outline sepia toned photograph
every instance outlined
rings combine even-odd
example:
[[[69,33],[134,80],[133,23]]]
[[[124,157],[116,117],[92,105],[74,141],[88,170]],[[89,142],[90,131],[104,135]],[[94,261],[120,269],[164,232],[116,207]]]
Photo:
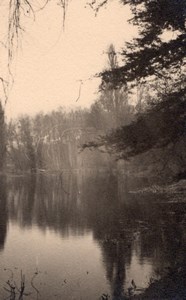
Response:
[[[186,0],[0,0],[0,287],[0,300],[186,300]]]

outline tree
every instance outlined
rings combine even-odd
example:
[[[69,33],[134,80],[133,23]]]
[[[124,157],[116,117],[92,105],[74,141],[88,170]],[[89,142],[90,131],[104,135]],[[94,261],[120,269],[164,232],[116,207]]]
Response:
[[[16,122],[10,122],[7,127],[7,148],[10,161],[11,165],[13,163],[14,167],[22,171],[26,171],[35,172],[36,170],[36,157],[35,148],[32,131],[31,121],[29,117],[25,116],[26,117],[20,117],[18,121]]]
[[[5,164],[6,145],[5,132],[5,127],[4,112],[1,102],[0,103],[0,171],[2,171]]]
[[[115,89],[111,89],[109,83],[105,83],[104,87],[105,88],[101,90],[100,95],[98,102],[104,111],[107,112],[109,121],[109,128],[114,128],[119,126],[128,124],[132,119],[132,113],[133,109],[132,105],[129,104],[129,95],[127,87],[127,85],[124,85],[119,88]],[[108,49],[108,62],[109,70],[113,71],[115,69],[118,67],[117,56],[115,49],[115,48],[112,43]]]
[[[153,100],[148,103],[146,111],[140,109],[139,113],[131,124],[117,130],[99,141],[98,146],[104,144],[109,147],[114,151],[119,152],[119,156],[127,158],[150,150],[157,147],[166,147],[173,146],[181,139],[185,138],[185,85],[186,81],[185,74],[186,24],[186,2],[182,0],[119,0],[125,5],[130,5],[134,17],[130,21],[134,26],[138,26],[139,30],[139,36],[126,45],[122,52],[123,64],[120,66],[117,62],[114,47],[110,46],[109,56],[110,68],[100,74],[102,81],[101,87],[103,94],[107,93],[106,97],[102,97],[102,105],[108,104],[105,100],[111,99],[110,95],[115,95],[123,88],[132,89],[135,85],[139,86],[145,82],[149,85],[152,80],[158,84],[164,82],[171,84],[171,90],[170,88],[160,95],[158,91],[153,90],[152,96]],[[19,33],[23,31],[23,19],[25,15],[35,16],[37,9],[34,1],[16,0],[9,0],[8,55],[10,60],[13,56],[13,48],[17,46]],[[96,0],[87,2],[96,12],[111,0]],[[64,13],[64,21],[68,0],[60,0],[59,2],[63,9]],[[49,2],[48,0],[38,9],[43,9]],[[115,105],[116,115],[120,109]],[[139,135],[135,134],[137,131]]]
[[[111,90],[116,90],[124,85],[128,85],[128,88],[133,89],[135,85],[143,84],[150,85],[154,82],[154,86],[151,90],[151,96],[144,110],[136,115],[135,121],[128,125],[117,129],[110,134],[101,138],[97,141],[83,146],[86,147],[106,147],[110,151],[118,154],[119,158],[127,159],[153,149],[169,149],[173,150],[178,143],[186,139],[186,99],[185,95],[186,87],[185,64],[186,34],[186,2],[179,0],[151,0],[147,1],[143,0],[122,0],[123,4],[129,4],[133,13],[133,18],[129,21],[139,27],[139,37],[134,39],[130,43],[126,43],[126,46],[122,53],[124,64],[105,71],[101,73],[102,79],[101,87],[104,91],[105,86],[109,86]],[[160,90],[156,87],[164,85],[164,89]]]
[[[124,65],[102,73],[103,84],[108,83],[113,87],[116,88],[120,85],[135,81],[146,80],[151,76],[155,76],[159,78],[165,77],[169,78],[168,73],[174,74],[180,71],[180,68],[184,66],[185,55],[186,37],[185,19],[186,17],[186,5],[185,1],[177,0],[152,0],[148,1],[142,0],[121,0],[125,5],[129,4],[134,16],[130,21],[134,26],[138,26],[139,30],[139,37],[132,40],[132,42],[126,44],[126,48],[122,52]],[[167,41],[163,40],[163,34],[175,32],[175,38],[172,38]]]

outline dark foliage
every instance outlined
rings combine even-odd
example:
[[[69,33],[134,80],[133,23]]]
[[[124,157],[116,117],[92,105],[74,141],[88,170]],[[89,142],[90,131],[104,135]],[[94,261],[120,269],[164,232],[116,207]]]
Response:
[[[124,65],[101,73],[102,79],[101,88],[119,89],[122,85],[126,85],[133,87],[140,82],[142,84],[148,84],[151,79],[159,85],[164,81],[169,89],[151,95],[151,100],[143,111],[137,114],[135,119],[131,124],[119,128],[106,136],[100,138],[95,142],[88,143],[82,147],[94,148],[101,147],[107,148],[110,152],[117,153],[119,158],[126,159],[148,151],[152,149],[172,147],[181,140],[185,139],[186,131],[186,110],[185,85],[186,81],[185,70],[186,28],[186,2],[177,0],[151,0],[147,1],[141,0],[123,0],[122,3],[130,5],[134,17],[130,21],[139,28],[139,37],[134,39],[130,43],[126,43],[126,46],[122,53]]]
[[[145,78],[152,75],[162,77],[162,71],[167,70],[168,72],[172,68],[171,72],[175,71],[180,67],[180,63],[184,64],[186,44],[186,30],[185,26],[186,18],[186,2],[179,0],[152,0],[148,1],[140,0],[123,0],[123,4],[129,4],[133,13],[133,17],[130,21],[134,25],[139,26],[139,37],[134,39],[131,43],[127,43],[126,47],[123,51],[123,59],[124,65],[113,70],[103,72],[102,75],[103,82],[110,82],[113,87],[118,87],[118,85],[141,78]],[[162,40],[161,35],[166,32],[175,32],[175,37],[166,42]]]
[[[83,148],[106,147],[109,152],[116,153],[119,158],[126,159],[141,154],[154,148],[162,148],[174,145],[182,139],[186,138],[186,108],[185,89],[178,92],[173,92],[167,96],[162,97],[162,101],[158,103],[150,103],[145,112],[138,114],[137,119],[128,125],[124,126],[112,131],[112,133],[101,137],[95,142],[91,142],[83,145]]]
[[[123,60],[125,61],[125,65],[105,72],[101,74],[103,79],[102,83],[102,87],[104,87],[105,83],[110,83],[111,88],[117,88],[126,83],[131,82],[135,80],[145,79],[149,76],[156,76],[161,79],[162,78],[170,78],[168,74],[164,75],[162,71],[166,69],[172,73],[176,73],[180,67],[180,63],[184,64],[183,60],[185,56],[186,42],[186,34],[182,34],[175,39],[169,42],[163,42],[158,44],[151,44],[151,46],[147,46],[144,48],[140,49],[137,47],[143,40],[136,41],[139,43],[129,44],[127,50],[123,51]],[[173,68],[170,71],[169,68]]]

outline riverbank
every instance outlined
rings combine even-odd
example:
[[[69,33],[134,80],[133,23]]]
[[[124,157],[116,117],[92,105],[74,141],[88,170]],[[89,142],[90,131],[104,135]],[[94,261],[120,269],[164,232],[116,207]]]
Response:
[[[180,266],[176,266],[176,268],[169,270],[169,273],[159,280],[152,282],[146,290],[145,292],[139,295],[135,295],[127,299],[136,300],[142,300],[147,299],[151,300],[155,299],[166,300],[181,300],[185,299],[186,295],[186,265],[178,265]]]
[[[161,279],[157,280],[152,280],[148,287],[143,293],[136,295],[135,294],[128,298],[129,299],[143,300],[144,299],[159,299],[163,300],[174,299],[183,300],[181,299],[186,299],[186,254],[182,252],[179,256],[183,258],[177,262],[175,257],[175,264],[171,267],[167,268],[164,275]],[[163,195],[163,198],[170,203],[186,203],[186,180],[180,180],[180,181],[160,186],[161,185],[156,185],[135,191],[131,191],[131,193],[142,194],[149,194]],[[186,216],[185,214],[181,221],[182,227],[186,222]],[[184,245],[180,245],[180,250],[178,249],[180,252]],[[172,236],[172,239],[176,239],[176,236]]]
[[[177,182],[174,182],[170,184],[165,184],[161,185],[155,184],[149,187],[148,187],[133,191],[130,191],[130,193],[141,194],[164,194],[169,200],[170,201],[182,201],[186,202],[186,181],[185,179]]]

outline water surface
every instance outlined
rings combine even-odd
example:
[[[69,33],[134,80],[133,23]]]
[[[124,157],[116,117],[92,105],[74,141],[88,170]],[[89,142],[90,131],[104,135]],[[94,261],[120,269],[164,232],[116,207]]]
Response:
[[[161,278],[169,268],[173,266],[178,260],[182,259],[185,242],[184,224],[186,208],[185,203],[175,203],[164,195],[130,192],[151,184],[147,179],[131,178],[113,173],[84,171],[84,172],[69,173],[58,176],[10,176],[6,178],[1,178],[0,201],[1,208],[0,213],[0,299],[5,299],[11,295],[3,288],[8,288],[6,283],[8,279],[19,287],[21,280],[21,271],[25,276],[25,291],[31,294],[26,299],[39,299],[43,300],[60,299],[84,299],[95,300],[100,298],[103,293],[109,295],[111,299],[119,300],[129,296],[135,284],[138,288],[138,294],[147,288],[152,280]]]

